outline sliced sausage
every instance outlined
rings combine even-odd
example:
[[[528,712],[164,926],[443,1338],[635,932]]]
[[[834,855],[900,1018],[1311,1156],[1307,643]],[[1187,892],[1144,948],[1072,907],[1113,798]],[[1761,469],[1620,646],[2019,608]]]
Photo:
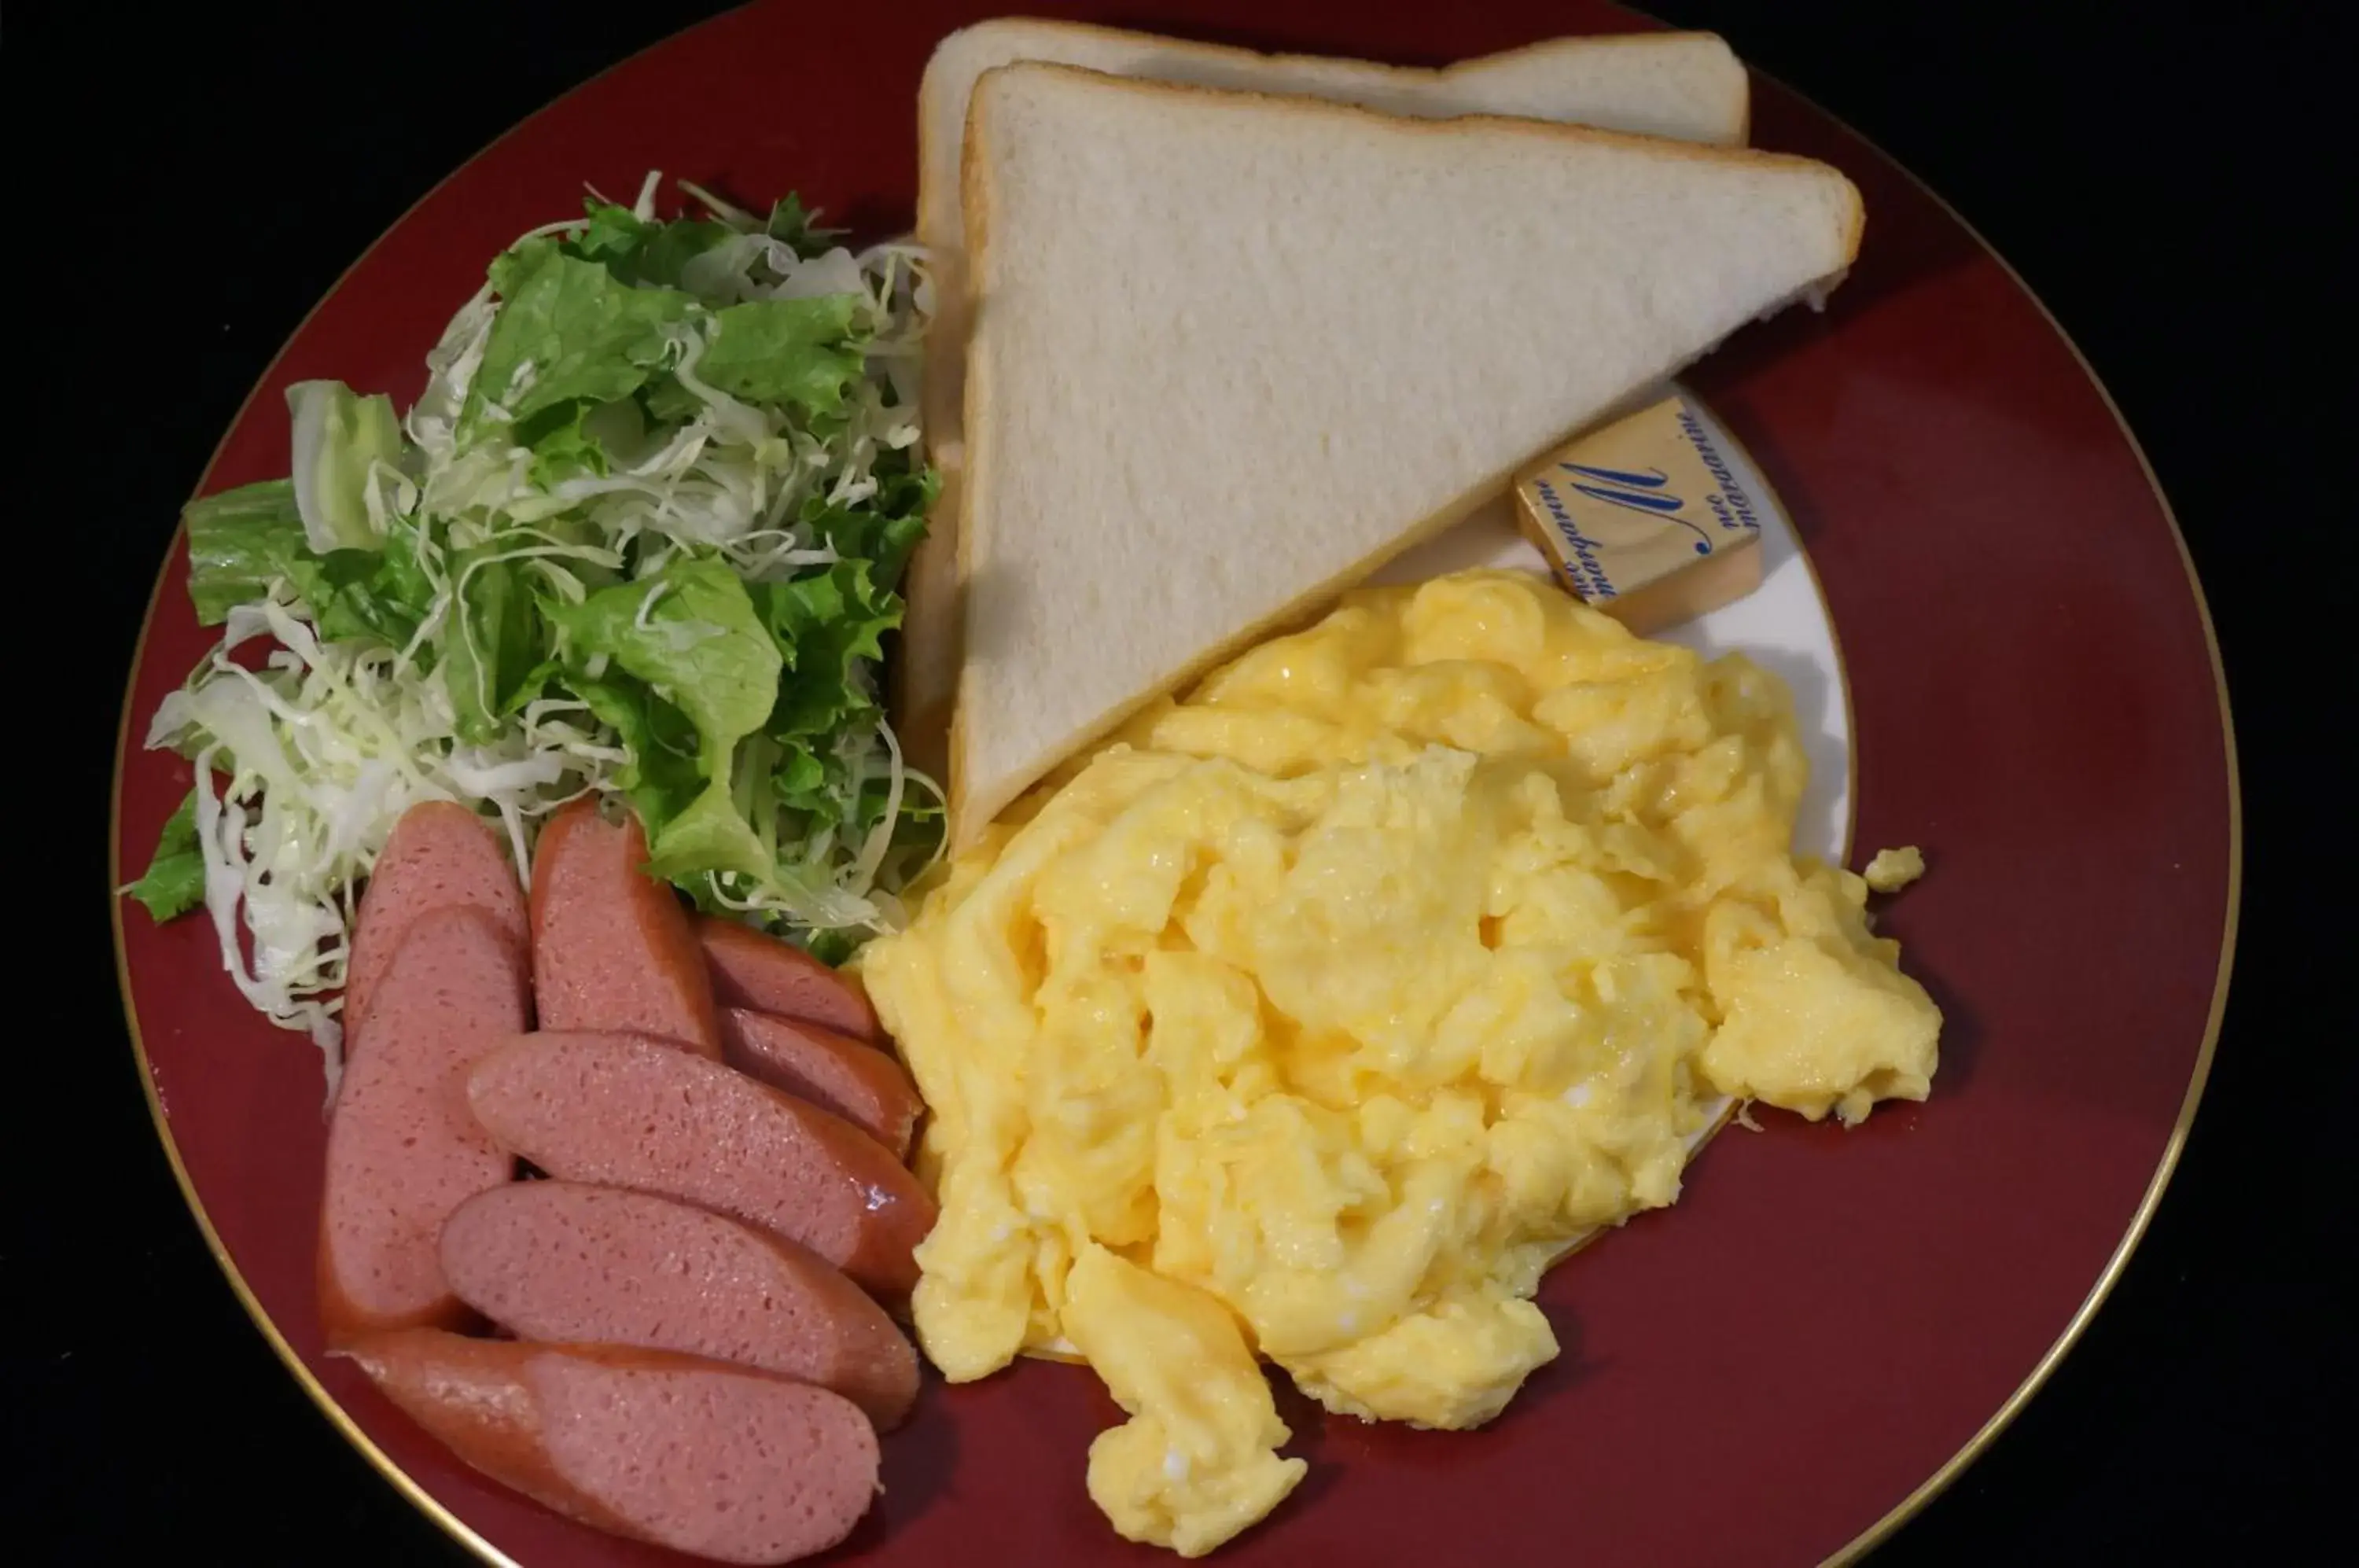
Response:
[[[936,1205],[910,1173],[866,1133],[807,1102],[780,1093],[744,1074],[642,1036],[541,1032],[505,1043],[480,1061],[469,1080],[469,1103],[495,1140],[552,1176],[658,1193],[719,1212],[808,1247],[866,1288],[897,1301],[915,1286],[914,1247],[935,1222]]]
[[[469,906],[450,906],[417,915],[385,971],[370,1024],[369,1049],[352,1063],[342,1079],[328,1134],[318,1260],[319,1310],[331,1344],[370,1331],[419,1324],[460,1325],[469,1316],[442,1275],[436,1241],[444,1220],[465,1199],[512,1178],[513,1160],[472,1117],[465,1097],[469,1072],[488,1051],[514,1038],[528,1018],[528,965],[523,950],[493,916]]]
[[[862,1128],[904,1161],[922,1102],[908,1074],[893,1057],[866,1044],[815,1024],[746,1008],[724,1007],[720,1014],[725,1062],[771,1086],[810,1101]]]
[[[810,1250],[707,1211],[649,1194],[552,1180],[516,1182],[479,1194],[454,1212],[440,1233],[442,1268],[460,1298],[524,1339],[558,1342],[605,1342],[679,1352],[749,1366],[827,1387],[853,1400],[883,1431],[901,1421],[917,1392],[918,1368],[913,1346],[873,1299]]]
[[[605,822],[587,797],[562,809],[544,826],[535,854],[529,905],[536,996],[540,1024],[550,1029],[625,1029],[664,1038],[718,1060],[721,1051],[711,980],[686,912],[669,887],[647,876],[647,843],[636,816],[617,824]]]
[[[549,1345],[471,1338],[419,1328],[371,1336],[345,1353],[391,1401],[474,1469],[560,1513],[607,1532],[734,1564],[777,1564],[810,1555],[844,1540],[878,1490],[879,1449],[872,1424],[855,1405],[828,1390],[756,1370],[659,1351],[596,1345]]]
[[[697,920],[696,934],[710,967],[716,997],[723,1006],[746,1007],[813,1022],[832,1030],[872,1043],[881,1043],[884,1038],[875,1012],[857,982],[793,945],[733,920],[705,915]]]
[[[360,906],[348,965],[342,1016],[347,1060],[356,1048],[361,1023],[376,985],[410,922],[424,910],[455,904],[477,908],[493,917],[522,950],[529,939],[525,900],[506,850],[488,822],[466,808],[449,801],[428,801],[409,808],[398,820],[375,866]]]

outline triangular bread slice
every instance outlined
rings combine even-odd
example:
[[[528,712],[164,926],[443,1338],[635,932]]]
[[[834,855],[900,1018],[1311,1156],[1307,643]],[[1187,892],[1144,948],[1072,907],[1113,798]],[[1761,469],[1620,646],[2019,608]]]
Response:
[[[1687,364],[1745,322],[1838,278],[1855,255],[1863,218],[1858,192],[1838,170],[1809,160],[1506,119],[1408,120],[1321,102],[1133,82],[1063,66],[1021,63],[987,72],[974,94],[963,175],[973,294],[960,570],[967,604],[951,770],[952,835],[961,843],[1060,761],[1137,709],[1462,516],[1548,446]]]
[[[1412,122],[1321,103],[1123,81],[1027,62],[985,74],[970,116],[965,201],[976,321],[967,392],[968,482],[959,536],[967,614],[951,774],[954,835],[962,842],[1032,781],[1132,712],[1463,515],[1547,446],[1667,376],[1746,321],[1838,278],[1855,253],[1861,217],[1856,190],[1824,165],[1518,121]]]
[[[1115,75],[1228,89],[1316,96],[1413,117],[1499,114],[1586,125],[1715,145],[1743,145],[1750,114],[1747,72],[1724,42],[1712,34],[1661,32],[1553,39],[1439,69],[1402,68],[1343,59],[1267,54],[1079,23],[1002,17],[975,24],[944,37],[929,61],[919,91],[918,238],[929,251],[935,301],[920,397],[928,452],[945,482],[928,535],[910,563],[905,591],[909,605],[897,667],[896,715],[902,741],[918,765],[937,772],[946,766],[947,728],[962,650],[955,543],[956,490],[963,463],[961,418],[966,333],[961,161],[971,92],[984,71],[1022,60],[1071,64]]]

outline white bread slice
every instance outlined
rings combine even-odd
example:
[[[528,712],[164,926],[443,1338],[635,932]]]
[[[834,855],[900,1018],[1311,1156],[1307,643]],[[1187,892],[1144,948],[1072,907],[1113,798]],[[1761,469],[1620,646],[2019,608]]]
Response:
[[[1126,81],[1063,66],[1021,63],[987,72],[975,91],[963,176],[975,320],[970,348],[960,573],[965,591],[964,643],[951,767],[952,835],[962,843],[1041,775],[1133,712],[1456,519],[1555,442],[1677,370],[1745,322],[1838,278],[1855,255],[1863,217],[1857,191],[1838,170],[1809,160],[1503,118],[1411,121],[1321,102]]]
[[[909,565],[897,698],[900,735],[917,764],[940,774],[962,648],[955,540],[966,332],[960,165],[972,89],[984,71],[1021,60],[1071,64],[1116,75],[1224,88],[1323,97],[1418,118],[1490,114],[1582,124],[1716,145],[1743,145],[1750,109],[1746,72],[1724,42],[1712,34],[1659,32],[1550,40],[1435,70],[1393,67],[1344,59],[1266,54],[1083,24],[1001,17],[947,35],[929,60],[919,92],[918,238],[931,253],[937,305],[928,341],[921,408],[929,456],[945,482],[929,531]]]

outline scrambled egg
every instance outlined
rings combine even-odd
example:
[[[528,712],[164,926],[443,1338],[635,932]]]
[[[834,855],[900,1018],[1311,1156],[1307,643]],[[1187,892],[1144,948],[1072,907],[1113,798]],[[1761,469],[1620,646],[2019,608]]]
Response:
[[[1875,855],[1861,875],[1871,891],[1885,894],[1896,893],[1921,877],[1925,871],[1925,861],[1921,850],[1913,845],[1881,850]]]
[[[1255,1356],[1269,1357],[1329,1410],[1445,1429],[1485,1422],[1559,1346],[1532,1297],[1544,1269],[1581,1235],[1674,1200],[1690,1147],[1733,1095],[1854,1122],[1879,1098],[1924,1098],[1936,1065],[1939,1012],[1865,923],[1864,879],[1790,855],[1806,766],[1783,685],[1749,663],[1639,639],[1535,577],[1480,572],[1357,595],[1310,630],[1268,642],[1135,723],[1016,807],[931,889],[910,929],[864,950],[864,980],[933,1112],[918,1163],[941,1201],[913,1305],[923,1348],[952,1381],[984,1377],[1026,1351],[1079,1350],[1132,1418],[1092,1446],[1088,1488],[1121,1534],[1200,1555],[1270,1511],[1302,1475]]]

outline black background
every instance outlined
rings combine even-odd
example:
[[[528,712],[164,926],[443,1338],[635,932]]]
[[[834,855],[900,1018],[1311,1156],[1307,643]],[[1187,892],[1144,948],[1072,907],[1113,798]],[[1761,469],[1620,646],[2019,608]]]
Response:
[[[1879,1564],[2255,1561],[2325,1515],[2321,1460],[2350,1452],[2352,1297],[2328,1291],[2331,1250],[2357,1239],[2343,1154],[2354,1085],[2349,899],[2354,702],[2350,325],[2354,29],[2326,6],[2220,6],[2196,20],[2145,6],[1858,5],[1666,3],[1667,20],[1722,31],[1743,55],[1846,119],[1930,181],[2015,263],[2085,350],[2144,441],[2191,544],[2226,650],[2243,760],[2246,893],[2233,999],[2203,1111],[2149,1236],[2081,1345],[1991,1453],[1875,1556]],[[12,8],[1,57],[9,121],[7,521],[13,825],[37,854],[26,907],[56,928],[16,939],[18,1099],[0,1099],[7,1204],[5,1528],[36,1562],[84,1563],[158,1545],[254,1563],[456,1564],[464,1558],[338,1439],[278,1367],[207,1258],[153,1138],[119,1018],[101,897],[108,766],[119,695],[143,602],[180,502],[269,355],[346,264],[440,175],[569,85],[716,7],[648,0],[625,7],[484,0],[475,5],[181,5],[161,20],[104,6]]]

